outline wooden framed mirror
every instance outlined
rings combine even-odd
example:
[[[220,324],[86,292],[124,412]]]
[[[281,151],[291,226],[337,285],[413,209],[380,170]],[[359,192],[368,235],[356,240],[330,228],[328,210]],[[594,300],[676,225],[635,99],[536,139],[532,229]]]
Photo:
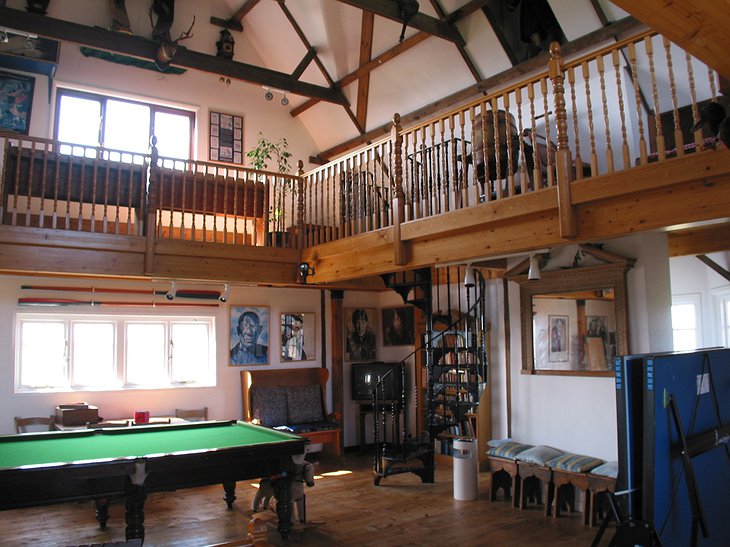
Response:
[[[580,245],[580,250],[607,263],[603,264],[542,272],[539,280],[528,280],[527,274],[521,273],[527,268],[527,260],[507,273],[506,277],[520,284],[520,311],[522,358],[522,373],[527,374],[576,375],[585,376],[614,376],[614,356],[628,353],[628,338],[626,284],[626,273],[633,265],[635,261],[586,245]]]

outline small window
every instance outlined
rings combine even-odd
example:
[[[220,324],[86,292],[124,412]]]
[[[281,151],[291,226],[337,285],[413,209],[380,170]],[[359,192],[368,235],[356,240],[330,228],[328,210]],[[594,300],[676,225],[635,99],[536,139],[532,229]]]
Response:
[[[215,385],[215,318],[202,316],[151,317],[84,315],[64,316],[60,315],[23,313],[16,316],[16,392],[46,391],[107,390]]]
[[[700,311],[700,294],[689,294],[687,295],[673,295],[672,300],[671,314],[672,320],[674,351],[694,350],[701,346]]]

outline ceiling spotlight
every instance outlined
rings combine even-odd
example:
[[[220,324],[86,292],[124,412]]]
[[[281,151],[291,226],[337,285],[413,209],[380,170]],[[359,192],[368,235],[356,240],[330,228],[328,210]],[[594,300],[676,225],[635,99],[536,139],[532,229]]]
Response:
[[[530,257],[529,261],[528,280],[533,281],[540,280],[541,274],[537,255],[532,254]]]
[[[0,43],[8,43],[9,41],[8,35],[6,31],[4,30],[0,30]]]
[[[224,289],[222,293],[221,293],[219,297],[219,301],[223,303],[227,302],[229,296],[230,290],[230,288],[228,284],[224,284]]]
[[[169,291],[165,294],[165,298],[168,300],[172,300],[176,297],[177,287],[176,289],[176,284],[173,280],[173,282],[171,282],[171,287]]]
[[[29,37],[25,40],[24,44],[26,49],[28,50],[32,50],[34,49],[36,45],[35,40]]]
[[[271,101],[272,100],[274,96],[272,92],[269,90],[267,90],[265,94],[265,98],[267,101]]]
[[[285,94],[281,100],[281,105],[286,106],[289,104],[289,101]]]

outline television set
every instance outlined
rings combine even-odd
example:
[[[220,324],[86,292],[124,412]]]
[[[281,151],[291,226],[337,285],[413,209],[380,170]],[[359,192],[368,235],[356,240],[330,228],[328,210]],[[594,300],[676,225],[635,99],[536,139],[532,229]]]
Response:
[[[384,378],[382,385],[382,391],[377,392],[379,399],[386,401],[400,400],[403,387],[403,367],[401,363],[369,362],[365,363],[351,363],[351,399],[356,402],[372,402],[372,394],[380,379]]]

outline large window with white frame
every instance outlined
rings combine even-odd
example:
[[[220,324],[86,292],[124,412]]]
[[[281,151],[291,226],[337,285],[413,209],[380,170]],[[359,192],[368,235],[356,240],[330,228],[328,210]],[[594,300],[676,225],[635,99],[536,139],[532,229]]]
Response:
[[[149,150],[151,136],[156,136],[158,152],[162,157],[186,160],[192,157],[195,115],[192,111],[114,97],[88,92],[59,88],[57,92],[56,107],[56,139],[64,142],[94,147],[101,146],[117,150],[140,154],[146,154]]]
[[[15,340],[16,392],[46,392],[168,388],[214,386],[216,381],[215,317],[204,316],[70,315],[31,313],[18,313],[16,317]]]
[[[718,322],[720,333],[720,341],[724,347],[730,347],[730,287],[725,287],[714,291],[713,297],[717,305],[718,318]]]
[[[701,342],[702,338],[701,323],[701,301],[700,294],[696,293],[689,294],[672,295],[672,302],[671,311],[674,351],[694,350],[702,346]]]

